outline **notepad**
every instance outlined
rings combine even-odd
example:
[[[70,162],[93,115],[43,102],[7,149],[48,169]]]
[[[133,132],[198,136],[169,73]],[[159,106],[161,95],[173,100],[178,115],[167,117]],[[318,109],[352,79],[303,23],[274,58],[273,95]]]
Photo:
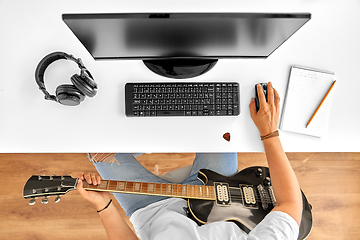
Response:
[[[299,66],[293,66],[291,70],[285,99],[279,128],[284,131],[286,131],[313,136],[318,137],[323,137],[326,135],[331,101],[334,90],[331,91],[312,121],[306,129],[306,125],[320,103],[335,80],[335,74],[331,72],[320,70]]]

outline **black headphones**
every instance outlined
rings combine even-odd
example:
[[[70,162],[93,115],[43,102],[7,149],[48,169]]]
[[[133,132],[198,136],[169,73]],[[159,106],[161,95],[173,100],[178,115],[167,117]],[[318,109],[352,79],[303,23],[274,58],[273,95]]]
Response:
[[[44,57],[39,63],[36,69],[35,74],[35,79],[40,89],[45,95],[45,99],[55,101],[68,106],[75,106],[80,104],[85,98],[85,96],[92,97],[96,96],[97,90],[97,85],[93,78],[91,74],[86,68],[79,57],[77,60],[74,56],[67,54],[63,52],[53,52]],[[52,95],[46,90],[44,82],[44,75],[45,71],[50,64],[60,59],[71,60],[77,64],[80,69],[80,75],[74,74],[70,79],[73,85],[67,84],[59,85],[56,89],[56,96]]]

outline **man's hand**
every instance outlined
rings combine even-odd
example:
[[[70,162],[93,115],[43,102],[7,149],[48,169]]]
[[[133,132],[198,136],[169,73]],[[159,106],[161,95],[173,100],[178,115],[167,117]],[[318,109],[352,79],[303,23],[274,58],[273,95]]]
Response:
[[[260,85],[257,85],[257,91],[259,99],[260,104],[260,108],[258,112],[256,111],[255,100],[256,99],[252,98],[250,105],[249,104],[251,117],[252,118],[259,131],[261,136],[264,136],[277,130],[279,121],[280,107],[280,98],[278,93],[273,87],[271,82],[269,82],[267,89],[268,100],[266,102],[265,96]]]
[[[98,175],[87,173],[85,174],[80,174],[76,177],[80,179],[79,180],[77,185],[77,189],[81,196],[85,199],[92,203],[97,210],[101,210],[103,208],[109,203],[110,199],[110,194],[109,192],[105,192],[87,191],[83,188],[83,180],[86,180],[88,184],[96,185],[100,184],[102,178]]]

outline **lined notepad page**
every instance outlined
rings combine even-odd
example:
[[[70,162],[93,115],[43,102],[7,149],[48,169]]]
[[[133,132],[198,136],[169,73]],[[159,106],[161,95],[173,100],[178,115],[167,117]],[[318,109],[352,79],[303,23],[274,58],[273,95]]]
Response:
[[[281,122],[279,128],[282,130],[319,137],[325,136],[327,131],[327,126],[332,95],[334,89],[331,91],[312,121],[308,127],[306,128],[307,123],[326,94],[335,79],[335,73],[297,66],[293,66],[291,69],[286,97],[284,104]]]

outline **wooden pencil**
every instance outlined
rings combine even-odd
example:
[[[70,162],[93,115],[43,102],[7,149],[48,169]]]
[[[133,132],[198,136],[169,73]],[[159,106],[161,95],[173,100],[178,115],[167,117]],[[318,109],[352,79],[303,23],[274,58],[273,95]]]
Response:
[[[308,122],[306,126],[307,129],[308,126],[311,122],[318,111],[329,94],[333,87],[336,81],[336,79],[332,84],[331,86],[324,97],[321,102],[317,108]]]

